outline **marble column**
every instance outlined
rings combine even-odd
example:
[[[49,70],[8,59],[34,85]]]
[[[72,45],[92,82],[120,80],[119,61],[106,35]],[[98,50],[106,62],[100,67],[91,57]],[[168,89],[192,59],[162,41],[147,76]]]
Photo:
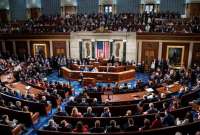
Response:
[[[139,41],[138,44],[138,62],[141,63],[142,51],[142,41]]]
[[[53,44],[52,40],[49,41],[50,47],[50,57],[53,57]]]
[[[159,42],[158,57],[159,62],[162,58],[162,47],[163,43],[161,42]]]
[[[14,41],[12,41],[13,46],[13,50],[14,56],[17,56],[16,47],[16,42]]]
[[[27,46],[28,52],[28,56],[32,56],[31,55],[30,42],[30,40],[27,40]]]
[[[65,43],[66,55],[67,59],[69,56],[69,50],[68,45],[69,47],[68,42],[68,40],[66,40]]]
[[[193,51],[194,43],[192,42],[190,42],[189,49],[188,62],[188,67],[190,67],[192,60]]]
[[[68,57],[71,58],[71,44],[70,40],[66,41],[68,42]],[[67,43],[66,42],[66,44],[67,44]]]

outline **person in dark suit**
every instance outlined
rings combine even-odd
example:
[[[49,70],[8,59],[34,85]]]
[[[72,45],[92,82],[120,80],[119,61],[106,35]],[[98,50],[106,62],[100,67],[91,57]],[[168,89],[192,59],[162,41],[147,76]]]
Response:
[[[104,132],[104,128],[100,126],[100,120],[96,120],[95,122],[95,126],[92,128],[90,130],[91,133],[103,133]]]
[[[95,117],[95,115],[96,114],[92,113],[92,107],[88,107],[87,110],[87,111],[88,112],[84,113],[84,117]]]
[[[82,100],[80,104],[78,105],[82,106],[86,106],[90,105],[86,102],[86,98],[82,98]]]
[[[62,116],[69,116],[67,112],[63,112],[61,107],[59,106],[57,109],[57,113],[56,111],[55,115]]]
[[[138,129],[138,127],[134,124],[134,120],[131,118],[128,119],[128,124],[126,128],[125,129],[126,132],[135,131],[139,130]]]
[[[120,132],[120,128],[116,125],[116,121],[115,120],[111,120],[110,122],[110,126],[106,129],[106,133]]]
[[[165,111],[165,115],[163,119],[162,124],[165,126],[173,126],[175,123],[175,119],[173,115],[171,114],[166,110]]]
[[[65,120],[62,120],[58,128],[58,131],[63,132],[71,132],[72,130],[72,125]]]
[[[57,124],[53,121],[55,120],[51,119],[48,121],[48,125],[46,126],[44,126],[44,130],[48,130],[55,131],[57,130]]]
[[[112,55],[111,59],[112,67],[114,65],[115,61],[115,57],[116,56]]]
[[[101,117],[111,117],[111,115],[110,111],[108,107],[104,107],[104,112],[102,112]]]

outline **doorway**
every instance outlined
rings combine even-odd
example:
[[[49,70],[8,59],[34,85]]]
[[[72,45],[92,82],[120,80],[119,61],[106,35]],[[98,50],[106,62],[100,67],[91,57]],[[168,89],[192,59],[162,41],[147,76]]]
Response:
[[[106,14],[110,14],[111,13],[112,15],[113,8],[112,10],[112,5],[104,5],[104,13]]]
[[[145,7],[145,12],[149,13],[148,14],[152,12],[155,12],[154,8],[155,10],[155,4],[146,4]]]

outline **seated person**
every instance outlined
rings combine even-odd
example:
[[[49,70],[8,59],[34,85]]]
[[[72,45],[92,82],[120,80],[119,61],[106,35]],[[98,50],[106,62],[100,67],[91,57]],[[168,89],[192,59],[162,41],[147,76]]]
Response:
[[[82,117],[82,114],[79,112],[78,111],[77,107],[73,107],[72,109],[71,116],[74,117]]]
[[[98,106],[99,104],[97,100],[97,98],[93,98],[93,103],[92,101],[91,106]]]
[[[46,96],[42,96],[41,101],[40,99],[40,103],[45,104],[47,104],[48,103],[46,99]]]
[[[76,128],[72,130],[74,131],[72,132],[88,132],[88,131],[87,127],[83,125],[81,121],[78,121],[76,125]]]
[[[3,100],[2,98],[0,101],[0,106],[5,107],[6,107],[5,102],[4,98]]]
[[[162,126],[162,124],[161,119],[159,114],[158,112],[155,116],[155,120],[152,122],[151,127],[152,128],[161,128]]]
[[[104,112],[102,112],[101,117],[111,117],[111,115],[110,111],[108,107],[104,107]]]
[[[150,120],[145,118],[144,121],[144,126],[141,128],[139,128],[139,131],[141,131],[145,130],[150,129]]]
[[[126,128],[125,127],[125,131],[129,132],[132,131],[137,131],[138,129],[138,127],[134,124],[134,120],[131,118],[128,119],[128,124]]]
[[[87,111],[88,112],[84,113],[84,117],[95,117],[95,115],[96,114],[92,113],[92,107],[88,107],[87,110]]]
[[[72,125],[67,122],[66,120],[62,120],[60,123],[59,128],[58,126],[58,131],[63,132],[71,132],[72,130]]]
[[[74,97],[72,95],[69,99],[69,102],[67,103],[70,107],[71,106],[77,105],[77,102],[76,102]]]
[[[142,89],[143,88],[142,83],[142,81],[141,80],[137,80],[136,85],[136,89]]]
[[[155,107],[154,109],[154,105],[155,104],[151,103],[149,105],[149,109],[143,114],[148,114],[157,113],[158,111]]]
[[[83,106],[87,106],[90,105],[86,102],[86,98],[82,98],[81,103],[78,105]]]
[[[170,111],[174,111],[179,108],[180,108],[180,101],[179,100],[175,98],[172,102],[172,103],[169,108]]]
[[[104,105],[105,106],[110,106],[111,104],[109,101],[109,99],[106,99]]]
[[[3,115],[2,118],[1,124],[7,125],[11,127],[15,127],[17,124],[17,120],[13,119],[13,121],[10,121],[9,116],[7,115]]]
[[[21,111],[22,111],[21,101],[20,103],[20,101],[16,101],[16,110]]]
[[[112,88],[110,84],[108,84],[106,88],[106,91],[110,91],[111,93],[112,89]]]
[[[122,89],[124,90],[128,90],[128,84],[126,83],[124,83],[124,85]]]
[[[31,113],[29,114],[33,115],[33,113],[29,111],[29,107],[28,106],[24,106],[22,110],[23,111],[27,113]]]
[[[187,112],[184,119],[181,121],[178,117],[176,120],[176,125],[183,125],[188,124],[194,121],[193,118],[193,114],[191,112]]]
[[[100,120],[96,120],[95,123],[95,127],[91,128],[90,131],[92,133],[103,133],[104,132],[104,128],[100,126]]]
[[[127,110],[126,114],[124,115],[127,116],[132,116],[132,111],[131,110]]]
[[[62,116],[68,116],[67,112],[62,111],[62,109],[60,105],[58,108],[57,106],[57,113],[56,111],[55,115]]]
[[[93,72],[98,72],[98,68],[96,67],[95,67],[90,71]]]
[[[55,120],[51,119],[48,121],[48,125],[46,126],[44,126],[44,130],[48,130],[55,131],[57,130],[57,124],[53,121]]]
[[[16,110],[16,106],[11,102],[8,103],[8,108],[15,110]]]
[[[111,120],[110,122],[110,126],[106,129],[106,133],[119,132],[120,132],[120,128],[116,125],[116,121],[115,120]]]
[[[173,115],[171,114],[166,110],[165,111],[165,116],[163,118],[162,124],[165,126],[173,126],[175,123],[175,119]]]
[[[120,89],[119,84],[120,83],[116,83],[113,89],[113,92],[119,92]]]
[[[143,112],[143,102],[141,100],[137,105],[136,112],[135,110],[135,115],[141,115]]]
[[[86,66],[85,65],[83,72],[89,72],[89,68]]]

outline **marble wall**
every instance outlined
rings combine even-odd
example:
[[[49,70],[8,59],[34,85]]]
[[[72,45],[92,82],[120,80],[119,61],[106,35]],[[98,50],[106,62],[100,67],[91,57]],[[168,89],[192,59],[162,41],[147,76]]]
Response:
[[[80,43],[84,44],[83,43],[84,40],[99,41],[113,41],[113,42],[117,40],[117,41],[121,41],[126,43],[126,60],[132,61],[130,60],[132,60],[136,61],[137,57],[137,53],[136,38],[136,33],[129,32],[131,33],[124,32],[120,32],[106,33],[102,33],[84,32],[78,32],[76,33],[71,33],[70,39],[71,49],[71,57],[79,59],[80,57],[80,53],[77,52],[81,51],[79,49]]]

